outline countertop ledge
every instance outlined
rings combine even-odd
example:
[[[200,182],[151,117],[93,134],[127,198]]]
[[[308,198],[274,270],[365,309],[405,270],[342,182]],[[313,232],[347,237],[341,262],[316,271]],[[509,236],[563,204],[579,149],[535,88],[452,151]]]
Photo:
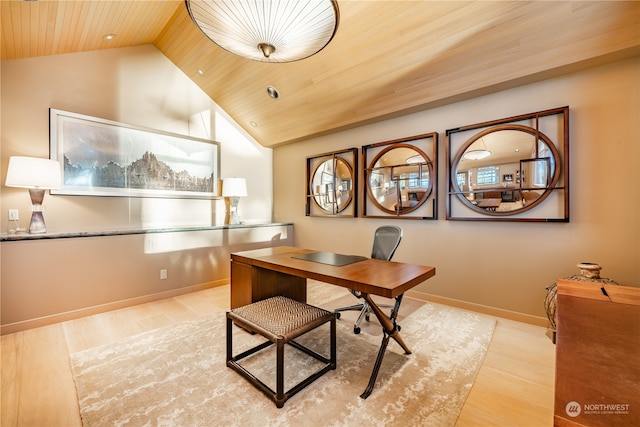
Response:
[[[278,226],[290,226],[294,223],[266,223],[262,224],[246,224],[232,225],[179,227],[163,228],[116,229],[89,231],[65,232],[42,233],[40,234],[32,234],[24,232],[14,233],[4,233],[0,234],[0,242],[13,241],[36,240],[71,238],[113,236],[140,234],[167,233],[201,231],[221,230],[244,229]]]

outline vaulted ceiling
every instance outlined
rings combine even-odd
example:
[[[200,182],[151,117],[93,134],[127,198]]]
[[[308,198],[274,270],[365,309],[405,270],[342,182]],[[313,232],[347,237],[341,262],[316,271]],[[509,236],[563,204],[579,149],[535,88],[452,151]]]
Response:
[[[606,1],[601,2],[581,1],[394,1],[339,0],[340,22],[336,35],[329,45],[315,56],[294,63],[279,64],[256,62],[238,57],[214,45],[193,23],[182,0],[158,1],[9,1],[3,0],[0,5],[1,23],[1,60],[8,60],[111,48],[153,44],[264,146],[271,147],[448,103],[640,54],[640,2]],[[280,99],[268,97],[266,86],[278,88]],[[105,34],[115,34],[112,40],[103,39]]]

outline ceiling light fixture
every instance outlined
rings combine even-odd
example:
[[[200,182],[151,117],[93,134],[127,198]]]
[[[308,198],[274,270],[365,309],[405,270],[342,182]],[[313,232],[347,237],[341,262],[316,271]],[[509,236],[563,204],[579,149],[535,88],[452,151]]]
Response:
[[[484,159],[488,157],[492,154],[487,148],[484,142],[483,138],[481,138],[480,141],[482,148],[465,151],[462,158],[469,160],[479,160]]]
[[[208,38],[224,49],[242,57],[263,62],[292,62],[312,56],[324,48],[331,40],[336,32],[339,20],[338,4],[336,0],[186,0],[187,9],[193,21]]]
[[[425,163],[425,160],[423,156],[419,154],[415,154],[417,155],[413,155],[407,158],[406,161],[408,164],[412,164]]]
[[[108,34],[103,36],[103,39],[107,40],[111,40],[115,38],[115,35],[113,34]]]
[[[471,160],[480,160],[489,157],[491,154],[491,152],[486,150],[470,150],[472,151],[468,151],[462,156],[466,159]]]

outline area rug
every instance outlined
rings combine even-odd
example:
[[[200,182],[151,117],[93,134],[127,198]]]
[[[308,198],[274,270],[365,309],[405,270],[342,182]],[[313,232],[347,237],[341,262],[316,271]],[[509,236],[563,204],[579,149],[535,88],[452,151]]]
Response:
[[[337,333],[338,366],[290,399],[281,409],[225,364],[225,317],[223,312],[140,334],[121,341],[71,354],[71,366],[77,390],[83,426],[341,426],[454,426],[482,362],[493,333],[495,321],[488,317],[431,303],[424,303],[402,320],[401,336],[414,353],[406,356],[399,345],[391,339],[373,394],[365,400],[359,397],[367,384],[382,337],[363,333],[354,336],[351,324],[339,320]],[[285,360],[287,388],[316,368],[308,356],[288,347]],[[273,387],[275,383],[275,355],[270,348],[247,360],[247,367]],[[328,348],[328,324],[302,337],[303,343],[320,351]],[[234,326],[234,349],[236,353],[254,344],[259,338]]]

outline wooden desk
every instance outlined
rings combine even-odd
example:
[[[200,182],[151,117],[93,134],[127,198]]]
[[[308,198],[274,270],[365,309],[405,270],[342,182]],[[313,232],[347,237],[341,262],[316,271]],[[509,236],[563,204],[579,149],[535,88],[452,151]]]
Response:
[[[311,253],[315,251],[293,247],[282,246],[278,247],[231,253],[231,309],[280,294],[306,303],[306,279],[312,279],[362,292],[362,296],[371,306],[373,311],[383,328],[383,340],[367,387],[360,397],[367,398],[372,391],[390,338],[392,338],[404,349],[406,354],[412,353],[400,336],[396,320],[404,292],[434,276],[436,268],[426,266],[409,264],[373,259],[366,259],[346,265],[338,266],[294,258],[294,256]],[[390,316],[386,315],[372,299],[370,295],[377,295],[389,298],[395,298],[395,304]]]
[[[500,205],[503,199],[499,198],[488,198],[486,199],[482,199],[477,202],[477,206],[488,210],[495,211]]]

